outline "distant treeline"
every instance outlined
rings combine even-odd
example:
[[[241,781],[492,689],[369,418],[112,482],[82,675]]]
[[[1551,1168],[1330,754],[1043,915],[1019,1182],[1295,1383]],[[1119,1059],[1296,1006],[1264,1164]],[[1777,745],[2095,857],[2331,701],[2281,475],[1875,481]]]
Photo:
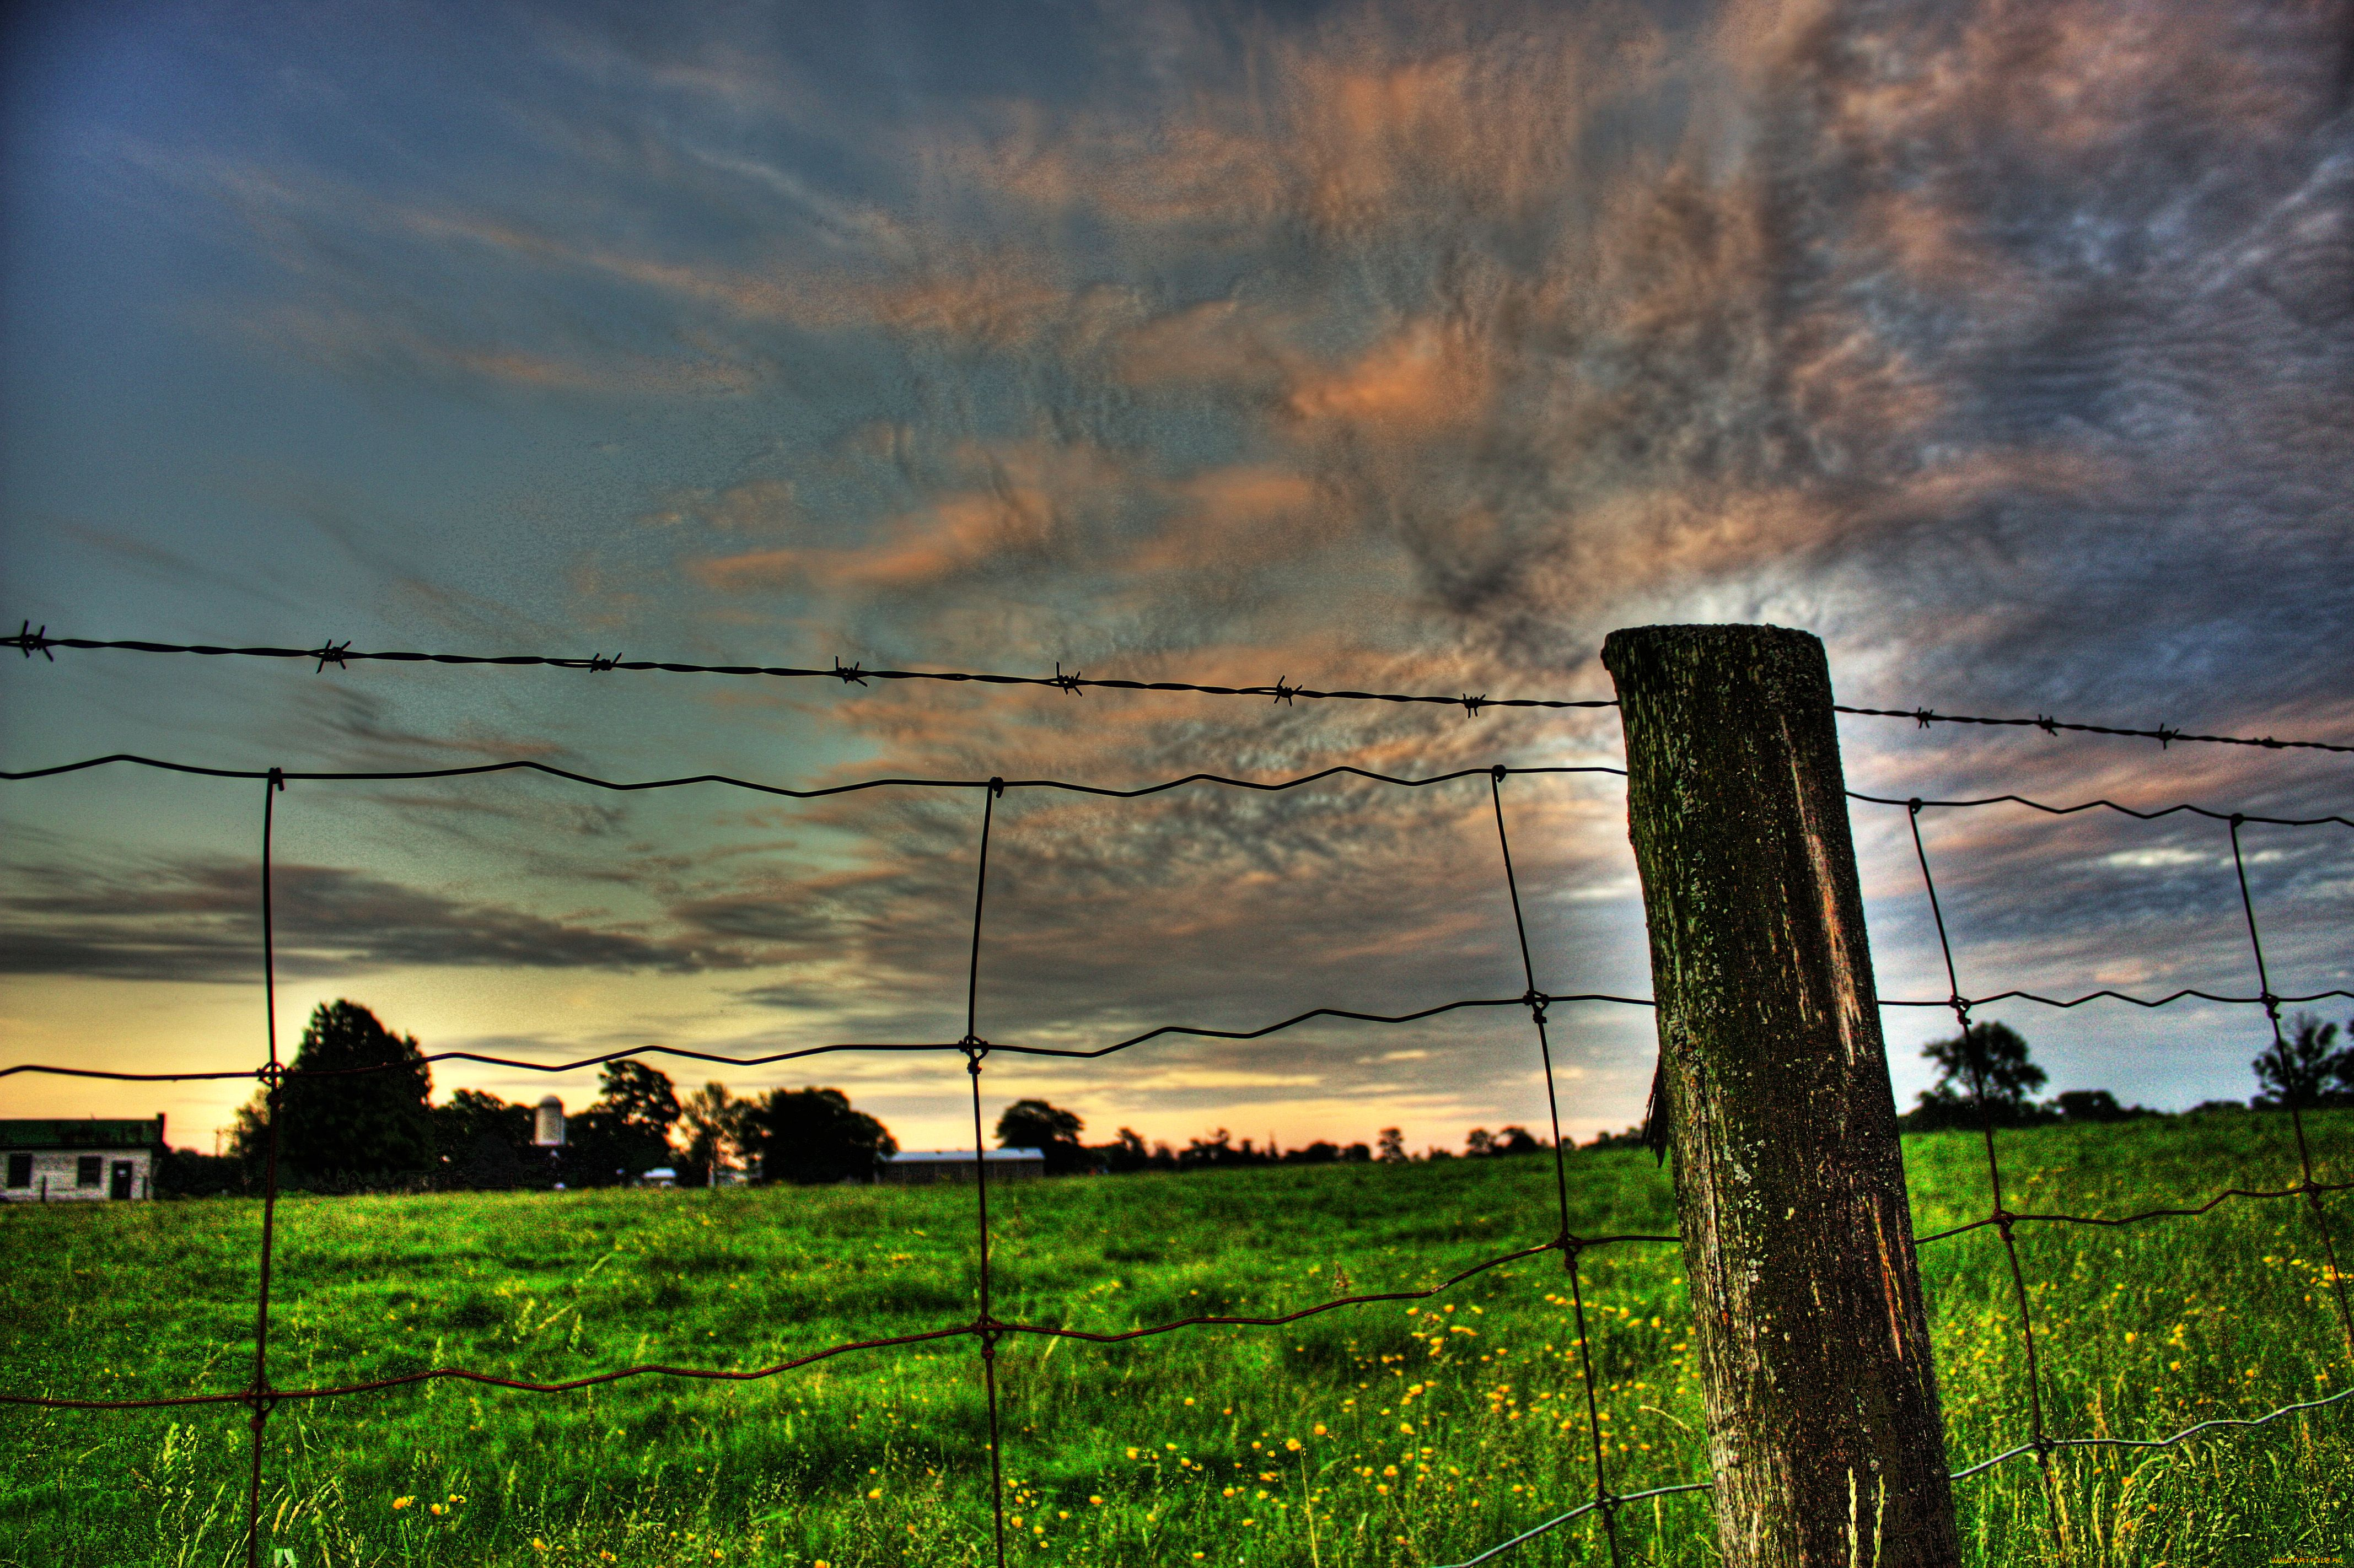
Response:
[[[468,1088],[433,1105],[429,1068],[414,1036],[394,1035],[366,1007],[344,1000],[313,1011],[279,1102],[274,1155],[281,1189],[318,1192],[538,1189],[631,1185],[659,1171],[670,1183],[693,1187],[744,1181],[815,1183],[870,1181],[899,1146],[887,1128],[833,1087],[777,1089],[741,1098],[716,1082],[680,1097],[666,1074],[635,1060],[605,1065],[597,1100],[567,1118],[561,1147],[536,1146],[533,1107]],[[1082,1118],[1039,1098],[1011,1104],[994,1126],[999,1146],[1042,1150],[1049,1175],[1510,1157],[1548,1151],[1550,1144],[1520,1126],[1469,1130],[1462,1153],[1436,1146],[1410,1155],[1399,1128],[1382,1128],[1372,1143],[1317,1141],[1288,1149],[1216,1130],[1176,1149],[1122,1127],[1109,1142],[1085,1143]],[[2048,1081],[2023,1037],[2006,1024],[1984,1022],[1923,1049],[1940,1076],[1898,1120],[1904,1131],[2066,1122],[2110,1122],[2161,1114],[2098,1089],[2065,1091],[2043,1102],[2031,1097]],[[2279,1044],[2252,1062],[2259,1092],[2251,1102],[2206,1101],[2198,1112],[2354,1105],[2354,1045],[2338,1046],[2339,1026],[2300,1012],[2284,1024]],[[168,1151],[157,1175],[159,1191],[186,1196],[260,1190],[273,1155],[269,1098],[261,1092],[239,1111],[228,1155]],[[1597,1136],[1585,1150],[1643,1147],[1642,1128]]]

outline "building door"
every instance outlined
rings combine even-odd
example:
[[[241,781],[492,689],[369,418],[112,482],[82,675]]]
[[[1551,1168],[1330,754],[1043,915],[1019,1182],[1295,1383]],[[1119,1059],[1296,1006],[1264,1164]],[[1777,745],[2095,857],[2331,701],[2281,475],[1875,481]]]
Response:
[[[115,1200],[128,1200],[133,1198],[135,1171],[135,1163],[128,1160],[116,1160],[111,1163],[110,1198]]]

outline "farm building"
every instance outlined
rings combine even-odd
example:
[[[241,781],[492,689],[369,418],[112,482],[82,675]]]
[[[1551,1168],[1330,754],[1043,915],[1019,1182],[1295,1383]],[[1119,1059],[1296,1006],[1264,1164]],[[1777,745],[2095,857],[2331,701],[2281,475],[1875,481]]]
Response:
[[[142,1200],[151,1197],[155,1164],[164,1147],[164,1118],[161,1113],[152,1120],[115,1119],[0,1120],[0,1157],[5,1157],[5,1185],[0,1185],[0,1202],[37,1202]]]
[[[887,1158],[879,1169],[878,1180],[886,1184],[926,1184],[935,1182],[968,1182],[975,1180],[976,1165],[973,1150],[902,1152]],[[989,1178],[991,1181],[1040,1180],[1045,1174],[1044,1151],[1033,1148],[1011,1148],[985,1150]]]

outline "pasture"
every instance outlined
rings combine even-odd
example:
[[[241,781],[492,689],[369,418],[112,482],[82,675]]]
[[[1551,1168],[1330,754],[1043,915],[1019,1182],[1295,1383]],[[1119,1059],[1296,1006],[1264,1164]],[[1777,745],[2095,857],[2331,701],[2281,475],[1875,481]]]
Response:
[[[1454,1563],[1591,1497],[1591,1442],[1562,1259],[1548,1253],[1493,1269],[1424,1303],[1350,1306],[1285,1329],[1193,1329],[1116,1348],[1016,1337],[999,1352],[1009,1563],[1394,1565]],[[300,1565],[981,1564],[991,1561],[985,1412],[972,1339],[851,1354],[753,1383],[644,1380],[546,1395],[448,1382],[279,1407],[268,1424],[265,1562]],[[356,1382],[444,1364],[547,1382],[643,1361],[739,1368],[970,1319],[978,1283],[970,1189],[780,1189],[291,1199],[281,1204],[271,1376],[281,1387]],[[1392,1166],[1300,1167],[1046,1181],[991,1193],[997,1316],[1108,1331],[1204,1312],[1291,1310],[1341,1293],[1412,1288],[1554,1233],[1552,1158],[1546,1155]],[[2054,1434],[2145,1436],[2337,1392],[2354,1372],[2303,1202],[2232,1201],[2206,1215],[2112,1229],[2032,1224],[2020,1229]],[[217,1201],[0,1212],[8,1308],[0,1318],[0,1387],[117,1399],[239,1387],[249,1372],[258,1202]],[[1974,1562],[2221,1564],[2337,1560],[2354,1538],[2354,1402],[2168,1451],[2064,1450],[2049,1499],[2031,1457],[1957,1486]],[[0,1563],[191,1568],[242,1562],[246,1412],[233,1405],[118,1414],[9,1409]],[[1591,1251],[1580,1264],[1611,1485],[1622,1492],[1706,1478],[1678,1249],[1640,1244]],[[2296,1180],[2285,1117],[2221,1114],[2002,1135],[2013,1208],[2115,1214]],[[2009,1273],[1997,1235],[1983,1229],[1923,1249],[1953,1461],[1957,1468],[2026,1440],[2028,1391]],[[1574,1225],[1585,1234],[1673,1230],[1669,1179],[1637,1151],[1577,1151],[1569,1160]],[[1906,1139],[1918,1230],[1978,1219],[1987,1204],[1976,1136],[1935,1133]],[[1704,1494],[1644,1501],[1619,1516],[1627,1564],[1714,1562]],[[1610,1560],[1591,1515],[1518,1550],[1526,1567]],[[2354,1179],[2354,1113],[2310,1118],[2324,1181]],[[2354,1197],[2331,1199],[2343,1259],[2354,1239]]]

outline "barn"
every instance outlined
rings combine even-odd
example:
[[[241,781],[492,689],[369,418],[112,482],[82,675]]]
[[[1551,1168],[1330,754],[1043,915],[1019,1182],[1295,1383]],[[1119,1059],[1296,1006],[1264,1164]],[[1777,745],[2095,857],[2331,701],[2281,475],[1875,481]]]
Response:
[[[886,1158],[878,1170],[879,1181],[887,1184],[927,1184],[936,1182],[970,1182],[976,1179],[976,1161],[972,1150],[903,1152]],[[1043,1179],[1045,1170],[1044,1150],[1033,1148],[1010,1148],[986,1150],[987,1172],[991,1182]]]
[[[0,1120],[0,1161],[5,1161],[5,1184],[0,1184],[0,1202],[137,1201],[151,1198],[157,1162],[164,1150],[164,1116],[148,1119],[62,1119]]]

